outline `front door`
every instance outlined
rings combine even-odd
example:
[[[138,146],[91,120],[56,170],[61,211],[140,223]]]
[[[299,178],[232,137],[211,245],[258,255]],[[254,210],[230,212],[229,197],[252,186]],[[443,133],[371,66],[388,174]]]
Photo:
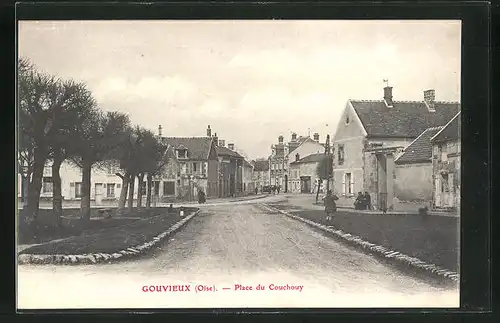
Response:
[[[310,193],[311,191],[311,179],[309,178],[301,178],[301,193]]]

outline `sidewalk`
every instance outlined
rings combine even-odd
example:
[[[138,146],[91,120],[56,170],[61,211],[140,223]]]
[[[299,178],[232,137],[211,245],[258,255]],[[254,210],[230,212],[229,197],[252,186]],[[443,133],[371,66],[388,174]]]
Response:
[[[315,195],[306,195],[308,194],[298,195],[288,194],[284,196],[287,198],[287,201],[290,205],[301,208],[305,210],[324,210],[324,207],[322,203],[322,198],[321,194],[318,200],[318,204],[315,203]],[[382,211],[374,210],[355,210],[354,207],[347,207],[337,206],[338,210],[345,212],[360,214],[373,215],[418,215],[418,206],[415,206],[414,210],[410,208],[410,206],[404,208],[407,210],[402,210],[388,211],[384,214]],[[428,214],[430,215],[452,217],[459,217],[459,215],[455,213],[445,212],[429,211]]]

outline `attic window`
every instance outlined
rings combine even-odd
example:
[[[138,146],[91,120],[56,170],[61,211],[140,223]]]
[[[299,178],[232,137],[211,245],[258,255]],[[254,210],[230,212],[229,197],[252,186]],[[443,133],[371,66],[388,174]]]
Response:
[[[187,150],[185,149],[177,149],[177,158],[187,158]]]
[[[349,124],[350,121],[348,113],[345,118],[345,123],[348,124]]]

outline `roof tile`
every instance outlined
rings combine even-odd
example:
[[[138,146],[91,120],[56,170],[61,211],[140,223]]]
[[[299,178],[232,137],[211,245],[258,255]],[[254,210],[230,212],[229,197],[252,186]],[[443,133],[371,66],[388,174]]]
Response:
[[[398,158],[395,162],[397,164],[405,164],[423,162],[430,162],[432,157],[432,149],[431,138],[441,130],[443,126],[438,127],[432,127],[427,129],[411,143],[404,150],[402,154]]]

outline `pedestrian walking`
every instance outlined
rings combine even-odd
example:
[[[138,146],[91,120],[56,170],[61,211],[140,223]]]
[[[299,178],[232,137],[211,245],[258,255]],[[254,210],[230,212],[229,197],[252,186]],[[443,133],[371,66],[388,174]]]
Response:
[[[326,214],[326,220],[328,221],[332,220],[333,213],[336,212],[336,202],[334,201],[338,200],[338,196],[337,198],[333,193],[330,189],[324,199],[325,210]]]
[[[280,186],[277,186],[277,192],[279,195],[280,190]]]
[[[256,186],[255,191],[255,195],[259,194],[258,193],[258,189]]]

